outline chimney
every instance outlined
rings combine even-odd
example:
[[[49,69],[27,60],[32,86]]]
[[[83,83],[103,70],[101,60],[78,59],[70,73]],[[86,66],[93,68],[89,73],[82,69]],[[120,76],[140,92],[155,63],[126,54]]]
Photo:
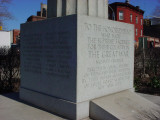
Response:
[[[140,9],[140,7],[138,6],[135,7],[138,9]]]
[[[127,1],[125,2],[129,4],[129,0],[125,0]]]

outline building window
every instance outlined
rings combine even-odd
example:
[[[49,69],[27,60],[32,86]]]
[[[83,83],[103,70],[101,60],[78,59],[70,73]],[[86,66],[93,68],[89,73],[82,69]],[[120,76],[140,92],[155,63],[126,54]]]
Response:
[[[130,14],[130,22],[132,22],[132,14]]]
[[[143,30],[141,28],[141,36],[143,36]]]
[[[138,29],[136,27],[136,37],[138,34]]]
[[[143,25],[143,19],[141,17],[141,25]]]
[[[138,24],[138,16],[136,16],[136,24]]]
[[[119,20],[124,20],[124,12],[123,11],[119,11]]]

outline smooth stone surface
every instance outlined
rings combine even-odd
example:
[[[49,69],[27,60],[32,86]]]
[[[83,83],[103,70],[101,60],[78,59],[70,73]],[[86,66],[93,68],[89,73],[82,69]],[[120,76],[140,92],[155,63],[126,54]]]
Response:
[[[43,110],[41,110],[37,108],[30,105],[28,105],[25,103],[21,102],[18,96],[18,93],[14,94],[15,93],[10,93],[8,94],[3,95],[5,96],[1,95],[0,96],[0,119],[3,120],[66,120],[66,119],[50,113]],[[84,118],[86,119],[82,119],[85,120],[91,120],[88,118]],[[69,107],[68,110],[70,109]]]
[[[59,115],[68,119],[75,120],[80,120],[88,117],[89,115],[89,101],[79,103],[75,103],[68,101],[63,100],[55,97],[43,94],[33,91],[21,88],[20,97],[21,99],[33,104],[37,106],[53,113],[55,113]]]
[[[77,9],[77,14],[86,15],[88,15],[88,0],[77,0],[78,4]]]
[[[89,16],[92,16],[97,17],[98,15],[98,0],[88,0],[88,6],[89,6],[88,10]]]
[[[58,17],[62,16],[62,0],[48,0],[47,6],[48,6],[47,10],[48,8],[47,13],[47,17],[50,18],[54,17]],[[53,6],[55,7],[52,7]]]
[[[70,15],[76,14],[85,15],[93,16],[95,17],[108,18],[108,0],[48,0],[48,18],[57,17],[65,16]]]
[[[136,93],[139,95],[145,98],[145,99],[149,99],[147,100],[151,101],[156,104],[160,106],[160,96],[151,95],[139,93]]]
[[[100,97],[114,93],[133,88],[133,83],[134,63],[134,26],[129,24],[125,24],[125,23],[102,19],[88,16],[84,16],[78,15],[78,19],[77,46],[77,101],[80,102]]]
[[[109,119],[116,120],[138,120],[136,119],[145,120],[143,119],[148,120],[160,119],[160,106],[157,105],[151,102],[136,94],[128,90],[122,92],[107,96],[93,100],[90,103],[90,117],[96,120],[105,120]]]
[[[10,93],[8,94],[0,95],[0,118],[3,120],[67,120],[63,118],[47,112],[39,109],[35,107],[28,105],[25,103],[21,102],[19,98],[18,93]],[[160,98],[160,96],[151,96],[150,94],[149,97],[152,102],[158,101]],[[148,95],[144,94],[139,94],[142,96],[144,95],[145,97],[145,99]],[[92,120],[89,118],[85,118],[87,119],[82,119],[85,120]]]
[[[88,9],[88,15],[91,16],[105,18],[109,18],[107,17],[108,13],[108,0],[88,0],[88,4],[89,8]]]
[[[57,16],[55,17],[61,17],[62,15],[62,6],[63,8],[62,4],[62,0],[58,0],[57,3]]]
[[[21,26],[21,40],[22,38],[21,47],[21,88],[28,89],[32,91],[36,91],[45,94],[61,99],[69,101],[76,103],[78,101],[76,100],[77,94],[76,84],[77,64],[77,40],[76,42],[77,36],[77,18],[76,14],[71,16],[61,17],[57,18],[49,19],[42,21],[35,22],[23,24]]]
[[[68,16],[55,18],[29,23],[21,24],[21,88],[20,95],[21,99],[25,100],[33,104],[37,104],[42,107],[50,111],[54,111],[58,114],[64,115],[65,117],[73,119],[79,119],[84,118],[88,115],[89,117],[89,104],[79,105],[82,103],[86,103],[91,100],[100,97],[125,90],[133,88],[134,47],[134,26],[126,23],[112,21],[104,19],[80,15],[72,15]],[[58,104],[63,105],[63,101],[67,101],[67,103],[74,103],[70,105],[64,105],[66,109],[59,107]],[[67,113],[67,109],[71,105],[71,112]],[[52,107],[44,105],[45,101],[51,105]],[[37,100],[37,98],[43,98],[42,102]],[[51,110],[55,104],[56,110]]]
[[[97,18],[86,16],[75,15],[65,17],[50,19],[42,21],[31,23],[22,24],[21,29],[21,37],[23,41],[21,43],[21,52],[22,50],[21,59],[21,70],[22,78],[21,87],[24,88],[29,89],[33,91],[37,91],[43,94],[47,94],[61,99],[73,102],[82,102],[114,93],[124,90],[128,89],[133,88],[133,77],[134,55],[134,32],[133,25]],[[40,25],[43,29],[39,29]]]
[[[98,17],[105,18],[109,19],[108,18],[108,0],[98,0]]]
[[[77,13],[77,0],[66,0],[66,15],[72,15]]]
[[[13,100],[4,96],[0,95],[0,119],[3,120],[66,120],[62,118],[52,114],[36,108],[25,104],[18,101]]]

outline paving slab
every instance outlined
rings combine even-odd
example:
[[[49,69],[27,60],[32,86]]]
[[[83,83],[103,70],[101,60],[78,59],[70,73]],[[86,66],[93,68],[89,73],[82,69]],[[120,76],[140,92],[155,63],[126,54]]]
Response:
[[[95,120],[159,120],[160,118],[160,106],[159,106],[148,100],[140,96],[135,93],[128,90],[126,90],[118,93],[102,97],[91,101],[90,104],[90,117],[94,119]]]
[[[31,106],[25,104],[20,102],[21,101],[14,100],[2,95],[0,95],[0,119],[3,120],[64,120],[64,119],[47,112],[44,111]]]
[[[36,107],[29,104],[25,103],[19,99],[19,93],[8,93],[10,94],[0,95],[0,120],[66,120],[66,119],[53,114],[46,111],[40,109]],[[85,118],[87,119],[83,119],[86,120],[90,120],[89,118]]]
[[[0,95],[0,120],[67,120],[64,118],[60,117],[53,114],[40,109],[35,107],[36,106],[32,106],[25,103],[19,99],[19,93],[8,93],[10,94]],[[143,94],[138,93],[138,94],[147,99],[155,103],[156,104],[160,105],[160,96],[155,96],[151,95]],[[89,120],[91,119],[87,118],[83,120]]]
[[[139,93],[136,93],[143,97],[149,100],[150,101],[151,101],[156,104],[160,106],[160,96],[151,95]]]

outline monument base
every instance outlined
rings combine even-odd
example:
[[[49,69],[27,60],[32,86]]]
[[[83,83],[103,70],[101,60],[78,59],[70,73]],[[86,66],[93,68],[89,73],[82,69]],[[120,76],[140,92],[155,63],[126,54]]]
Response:
[[[127,90],[114,94],[110,95],[96,99],[90,102],[90,117],[94,119],[95,120],[111,120],[109,119],[116,120],[138,120],[136,119],[143,120],[153,120],[160,119],[160,107],[157,105],[147,100],[133,92],[129,91],[131,90]]]
[[[25,101],[32,104],[44,109],[50,112],[55,113],[63,117],[74,120],[79,120],[85,118],[87,118],[89,115],[89,101],[84,102],[80,103],[75,103],[61,99],[51,96],[50,96],[46,94],[40,93],[36,91],[28,90],[30,89],[21,88],[20,93],[20,98]]]
[[[71,15],[66,17],[53,18],[42,21],[27,23],[21,25],[21,62],[21,83],[20,98],[23,100],[42,108],[70,119],[79,120],[89,116],[89,110],[91,106],[89,106],[89,101],[97,98],[129,89],[133,87],[133,83],[134,49],[134,26],[129,24],[112,21],[105,19],[82,15]]]

